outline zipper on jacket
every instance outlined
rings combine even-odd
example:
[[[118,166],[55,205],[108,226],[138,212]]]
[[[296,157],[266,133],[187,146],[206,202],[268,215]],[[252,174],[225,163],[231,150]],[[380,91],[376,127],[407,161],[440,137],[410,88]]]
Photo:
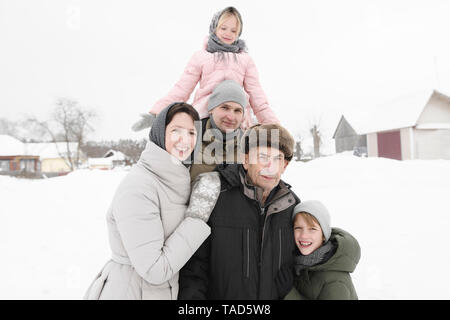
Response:
[[[249,252],[249,229],[247,229],[247,270],[246,277],[249,278],[249,265],[250,261]]]
[[[264,215],[265,211],[266,208],[264,207],[260,207],[260,212],[261,210],[260,215]]]
[[[282,230],[280,227],[279,232],[279,267],[278,269],[282,268],[281,267],[282,255]]]
[[[266,214],[264,218],[264,222],[262,230],[261,245],[260,258],[258,271],[259,271],[258,275],[260,278],[261,273],[262,261],[263,257],[263,253],[264,239],[265,229],[267,221],[268,215]],[[279,266],[281,263],[281,245],[282,247],[281,238],[281,228],[279,233],[280,237],[280,249]],[[258,281],[258,283],[257,296],[260,297],[260,281]],[[264,215],[266,208],[266,207],[261,207],[260,205],[261,215]],[[287,195],[284,195],[280,197],[275,200],[277,201]],[[271,204],[274,202],[272,200],[271,203],[267,204],[266,202],[267,207]]]
[[[260,261],[260,266],[262,263],[262,256],[264,240],[265,229],[267,218],[267,216],[265,216],[262,230],[261,239],[261,244]],[[260,215],[263,216],[265,212],[266,207],[260,207]]]
[[[266,216],[264,218],[264,222],[262,231],[261,254],[261,260],[262,258],[263,246],[264,242],[264,238],[265,228],[268,216],[267,217],[267,213]],[[281,199],[290,193],[287,193],[276,199],[270,202],[268,205],[266,202],[266,207],[260,207],[261,214],[262,216],[265,212],[266,208],[267,207],[274,202],[273,201],[277,201]],[[280,232],[280,246],[281,244],[281,230]]]
[[[263,257],[263,253],[264,235],[266,223],[267,217],[268,216],[264,217],[264,221],[262,230],[261,239],[260,253],[259,257],[258,266],[258,278],[259,278],[258,282],[257,293],[257,297],[260,298],[260,292],[261,280],[260,282],[261,275],[262,261]],[[260,216],[263,216],[265,212],[265,207],[261,207],[260,205]]]

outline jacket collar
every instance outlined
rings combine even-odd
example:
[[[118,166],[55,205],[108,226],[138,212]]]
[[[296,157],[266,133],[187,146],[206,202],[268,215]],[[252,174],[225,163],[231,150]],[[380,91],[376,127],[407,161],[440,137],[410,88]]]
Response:
[[[222,139],[218,132],[219,130],[212,127],[209,119],[207,118],[202,120],[202,128],[203,132],[202,141],[202,146],[197,153],[202,159],[202,163],[209,164],[220,164],[228,162],[237,163],[240,161],[239,154],[239,145],[241,134],[242,134],[240,128],[229,141]]]
[[[217,128],[213,126],[209,117],[202,120],[203,140],[203,144],[204,143],[208,144],[215,141],[220,142],[224,144],[229,140],[233,139],[235,146],[239,145],[240,139],[242,136],[243,132],[241,128],[237,129],[231,133],[225,134]]]
[[[361,250],[358,241],[348,232],[342,229],[338,228],[332,228],[332,232],[329,240],[335,244],[336,250],[332,252],[334,253],[327,261],[309,268],[310,271],[337,271],[350,272],[350,273],[354,271],[360,259],[361,254]]]
[[[148,141],[144,150],[141,155],[137,165],[157,177],[160,182],[176,193],[185,194],[190,192],[190,179],[189,170],[184,166],[182,162],[172,155],[152,142]]]
[[[290,189],[291,187],[290,185],[281,180],[278,185],[274,188],[263,206],[261,206],[261,201],[263,192],[262,188],[256,186],[252,184],[245,170],[241,164],[239,167],[239,172],[240,182],[243,188],[243,191],[246,196],[251,199],[259,202],[260,206],[266,208],[266,215],[283,211],[291,206],[295,205],[296,201]]]

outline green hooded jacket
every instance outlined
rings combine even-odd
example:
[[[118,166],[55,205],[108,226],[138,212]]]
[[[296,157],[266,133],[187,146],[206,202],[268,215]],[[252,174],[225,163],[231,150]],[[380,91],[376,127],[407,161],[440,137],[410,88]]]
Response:
[[[294,288],[286,295],[285,300],[357,300],[358,298],[349,273],[353,272],[360,259],[360,247],[356,239],[350,233],[338,228],[333,228],[330,239],[337,247],[336,252],[326,262],[301,270],[300,275],[296,276],[294,283]]]

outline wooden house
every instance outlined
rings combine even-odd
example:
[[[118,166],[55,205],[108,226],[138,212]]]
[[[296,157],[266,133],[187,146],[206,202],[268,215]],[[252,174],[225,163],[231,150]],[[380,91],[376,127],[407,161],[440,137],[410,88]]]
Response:
[[[364,134],[358,134],[343,114],[336,128],[332,138],[335,140],[335,149],[337,153],[348,151],[353,151],[357,154],[367,154],[367,136]]]
[[[41,170],[39,158],[39,155],[30,154],[25,151],[24,143],[17,139],[8,135],[0,135],[0,174],[12,175],[27,174],[32,174],[39,173]]]

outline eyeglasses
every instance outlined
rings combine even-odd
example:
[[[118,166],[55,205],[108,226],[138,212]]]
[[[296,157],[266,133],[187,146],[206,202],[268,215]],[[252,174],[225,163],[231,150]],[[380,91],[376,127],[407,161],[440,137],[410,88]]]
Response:
[[[271,157],[268,155],[263,153],[259,153],[257,156],[258,160],[259,163],[265,165],[269,164],[271,162],[278,165],[282,163],[284,161],[284,157],[282,154],[272,157]]]

